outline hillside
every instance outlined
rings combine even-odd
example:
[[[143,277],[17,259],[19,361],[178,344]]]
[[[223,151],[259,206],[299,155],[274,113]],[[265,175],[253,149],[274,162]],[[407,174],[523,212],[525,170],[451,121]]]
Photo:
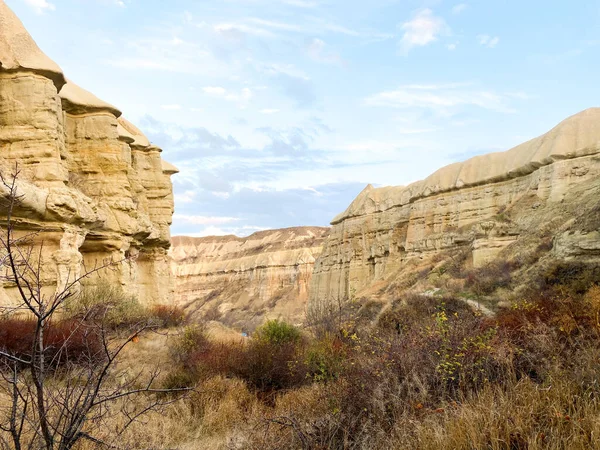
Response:
[[[302,322],[315,258],[319,256],[328,228],[312,227],[298,227],[285,229],[261,231],[244,238],[233,236],[194,238],[177,236],[173,238],[170,252],[172,273],[175,279],[175,302],[193,316],[206,318],[239,328],[252,329],[268,318],[284,318],[293,322]]]

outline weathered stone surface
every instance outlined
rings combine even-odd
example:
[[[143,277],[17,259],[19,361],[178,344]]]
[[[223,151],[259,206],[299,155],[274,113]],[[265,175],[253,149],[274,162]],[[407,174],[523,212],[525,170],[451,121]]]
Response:
[[[170,251],[172,272],[176,281],[175,300],[189,312],[219,320],[231,326],[252,328],[267,318],[283,318],[296,322],[302,322],[315,259],[320,255],[323,241],[329,229],[317,227],[301,227],[285,229],[262,231],[245,238],[233,236],[197,238],[183,237],[173,237]]]
[[[444,250],[467,247],[473,251],[473,261],[476,266],[487,262],[518,237],[520,229],[503,217],[504,211],[524,199],[530,202],[530,211],[552,204],[558,204],[576,187],[597,179],[600,175],[600,108],[591,108],[567,119],[546,134],[505,152],[483,155],[442,168],[424,180],[402,187],[365,188],[346,210],[332,221],[333,227],[324,245],[323,253],[316,262],[310,290],[311,299],[332,299],[345,298],[389,277],[400,269],[408,260]],[[557,240],[562,252],[570,255],[596,252],[597,240],[592,232],[586,235],[566,235]],[[522,212],[517,221],[527,223],[527,214]]]
[[[21,22],[13,12],[9,9],[4,0],[0,0],[0,67],[5,71],[30,71],[42,74],[53,81],[58,91],[65,83],[65,79],[60,67],[43,53],[23,26]]]
[[[152,145],[140,131],[124,119],[117,108],[103,101],[65,78],[60,68],[42,53],[16,16],[0,1],[0,171],[8,179],[18,163],[18,194],[22,196],[22,203],[15,212],[16,233],[37,232],[32,243],[36,247],[43,243],[43,284],[49,288],[61,287],[83,273],[83,266],[89,269],[111,258],[123,262],[83,281],[94,284],[100,277],[117,283],[146,302],[167,302],[172,291],[167,251],[170,245],[169,229],[173,211],[173,197],[170,176],[178,170],[161,159],[159,148]],[[7,298],[15,294],[9,285],[1,298]],[[5,211],[0,211],[0,224],[6,221]],[[7,189],[0,186],[0,196],[6,197]]]

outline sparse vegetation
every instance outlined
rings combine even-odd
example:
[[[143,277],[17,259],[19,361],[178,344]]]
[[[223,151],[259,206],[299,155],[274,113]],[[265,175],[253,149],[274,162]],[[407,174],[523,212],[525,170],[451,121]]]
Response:
[[[309,326],[305,331],[281,320],[267,321],[248,338],[220,342],[212,339],[205,324],[183,326],[186,317],[180,309],[158,305],[147,308],[117,287],[106,285],[84,288],[79,296],[65,299],[65,314],[46,324],[41,344],[32,339],[39,324],[30,318],[9,317],[0,322],[0,349],[3,353],[5,385],[10,387],[15,372],[21,377],[30,363],[29,349],[42,344],[48,387],[63,396],[62,388],[79,389],[72,374],[82,375],[107,362],[103,352],[108,336],[116,338],[137,327],[180,327],[176,337],[167,341],[170,363],[167,373],[150,377],[162,383],[155,393],[164,409],[150,413],[144,424],[133,423],[123,428],[114,408],[101,418],[120,432],[128,448],[231,448],[268,450],[283,449],[485,449],[502,450],[585,449],[597,447],[600,430],[600,265],[583,261],[557,261],[547,257],[553,243],[547,236],[517,257],[495,260],[478,269],[471,268],[465,250],[415,264],[411,275],[393,285],[399,294],[389,302],[355,298],[354,292],[346,299],[317,302],[306,312]],[[513,289],[505,306],[486,316],[471,307],[472,300],[494,299]],[[143,389],[136,376],[124,372],[107,380],[109,390]],[[144,406],[138,400],[117,405],[126,415]],[[418,294],[405,289],[436,282],[437,289]],[[198,387],[186,399],[178,399],[173,393],[193,385]],[[0,405],[10,404],[10,389],[5,389]],[[110,440],[112,431],[106,431],[93,445]],[[41,431],[34,431],[38,444],[46,441]],[[218,314],[217,304],[210,307]]]
[[[202,343],[201,356],[187,355],[203,368],[201,385],[219,386],[220,395],[208,397],[205,391],[187,405],[200,426],[215,426],[223,446],[236,444],[239,448],[358,449],[418,448],[423,449],[525,449],[594,448],[599,430],[597,418],[600,413],[600,367],[600,278],[595,265],[579,263],[539,264],[535,288],[493,317],[481,315],[459,298],[447,296],[404,295],[385,308],[373,323],[373,315],[357,309],[357,313],[345,316],[340,328],[299,337],[281,322],[268,323],[250,339],[230,344]],[[519,265],[492,263],[475,273],[491,285],[516,282],[513,273]],[[245,414],[245,419],[215,424],[215,416],[226,410],[234,417]],[[239,402],[225,392],[238,392]]]

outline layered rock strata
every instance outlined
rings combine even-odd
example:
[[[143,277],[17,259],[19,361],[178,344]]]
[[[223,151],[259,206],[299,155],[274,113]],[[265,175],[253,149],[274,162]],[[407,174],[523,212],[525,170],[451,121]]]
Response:
[[[257,232],[246,238],[231,236],[195,238],[187,237],[173,237],[170,251],[172,272],[176,283],[176,301],[190,313],[210,319],[218,320],[231,326],[251,329],[266,318],[283,318],[296,322],[302,321],[314,264],[321,251],[328,228],[312,227],[300,227]]]
[[[348,298],[352,294],[391,277],[409,260],[433,253],[464,247],[470,249],[473,266],[481,266],[518,238],[521,230],[505,219],[504,214],[514,205],[527,199],[529,211],[559,203],[575,188],[598,179],[600,172],[600,108],[592,108],[568,118],[546,134],[507,151],[479,156],[442,168],[424,180],[406,186],[375,188],[368,185],[344,212],[333,219],[332,228],[321,255],[316,262],[310,290],[311,300]],[[565,255],[599,253],[597,240],[592,239],[597,230],[584,236],[572,235],[556,238]],[[527,211],[521,213],[521,221],[527,221]]]
[[[111,260],[119,262],[87,279],[83,283],[96,283],[100,278],[122,285],[125,290],[134,293],[144,302],[162,302],[168,300],[172,287],[167,256],[170,240],[169,228],[173,211],[173,197],[170,176],[178,171],[161,159],[161,149],[152,145],[139,130],[122,117],[119,110],[66,79],[59,66],[43,54],[21,23],[4,2],[0,0],[0,172],[8,180],[18,166],[17,193],[22,198],[13,218],[16,236],[35,231],[31,243],[36,249],[42,246],[42,282],[49,292],[66,284],[92,268]],[[0,291],[0,303],[7,302],[16,294],[13,286],[6,285]],[[0,224],[6,225],[6,208],[0,211]],[[0,195],[6,199],[7,189],[0,186]]]

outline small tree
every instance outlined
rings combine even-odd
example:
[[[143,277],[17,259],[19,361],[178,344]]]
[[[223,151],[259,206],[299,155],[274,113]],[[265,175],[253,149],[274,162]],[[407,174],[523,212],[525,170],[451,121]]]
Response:
[[[181,392],[189,389],[156,389],[155,385],[159,374],[158,370],[152,372],[143,383],[141,372],[128,377],[117,371],[116,364],[124,349],[142,334],[155,329],[155,325],[144,320],[132,325],[123,333],[113,333],[106,325],[106,320],[98,319],[96,307],[93,321],[86,311],[71,319],[58,335],[55,331],[66,301],[74,295],[83,279],[121,262],[110,260],[98,265],[79,276],[68,276],[66,283],[50,296],[42,292],[43,283],[41,273],[43,245],[36,251],[32,243],[35,233],[16,238],[13,215],[23,200],[16,189],[19,170],[17,165],[9,178],[0,174],[0,179],[5,191],[6,203],[3,207],[6,225],[0,238],[0,247],[3,251],[0,260],[4,283],[13,285],[18,293],[18,305],[3,308],[6,317],[18,313],[27,317],[32,326],[25,348],[19,352],[6,348],[0,348],[0,447],[17,449],[32,448],[68,450],[81,440],[88,440],[99,446],[113,448],[124,431],[144,414],[175,401],[175,396],[162,395],[166,392]],[[118,420],[114,420],[109,432],[106,420],[120,416]],[[81,341],[74,355],[72,343],[77,339]]]

